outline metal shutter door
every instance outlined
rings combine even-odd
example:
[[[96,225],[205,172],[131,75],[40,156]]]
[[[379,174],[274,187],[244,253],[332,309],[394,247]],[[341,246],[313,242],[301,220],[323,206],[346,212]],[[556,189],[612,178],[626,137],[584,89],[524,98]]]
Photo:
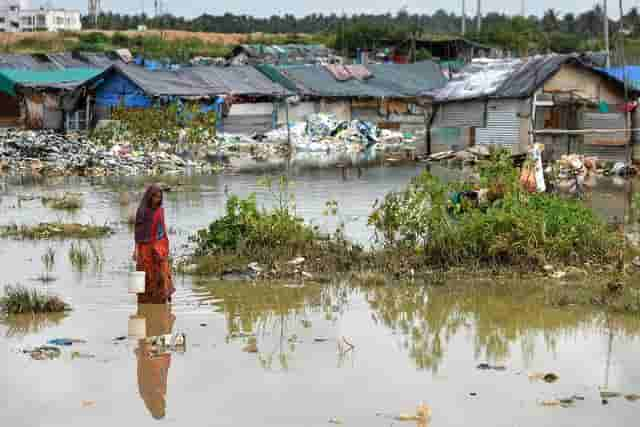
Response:
[[[624,132],[613,132],[611,133],[604,133],[584,135],[583,144],[583,152],[585,155],[594,156],[604,160],[617,161],[626,161],[628,137]],[[583,129],[625,129],[625,113],[602,113],[584,112],[582,115],[582,125]]]
[[[437,114],[432,127],[445,128],[476,127],[484,126],[484,102],[480,101],[472,101],[468,102],[457,102],[439,105]]]
[[[520,119],[517,115],[521,101],[515,100],[497,100],[489,102],[487,110],[487,122],[486,127],[476,129],[476,144],[497,144],[510,147],[519,143],[520,137]]]

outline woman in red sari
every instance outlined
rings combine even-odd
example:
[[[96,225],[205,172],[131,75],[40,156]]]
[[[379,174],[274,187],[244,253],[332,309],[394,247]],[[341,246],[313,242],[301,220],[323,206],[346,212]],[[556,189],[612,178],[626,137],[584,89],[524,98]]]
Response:
[[[138,304],[150,303],[157,304],[164,304],[171,301],[171,297],[175,290],[172,283],[171,269],[169,263],[169,242],[166,230],[164,212],[162,207],[163,195],[162,190],[155,184],[149,187],[146,191],[136,213],[135,234],[135,246],[133,256],[138,271],[145,271],[146,275],[145,284],[145,292],[138,295]]]

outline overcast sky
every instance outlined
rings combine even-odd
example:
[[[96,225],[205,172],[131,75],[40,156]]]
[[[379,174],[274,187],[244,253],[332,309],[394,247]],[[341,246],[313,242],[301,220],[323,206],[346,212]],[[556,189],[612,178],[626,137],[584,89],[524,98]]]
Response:
[[[221,0],[214,2],[207,0],[191,0],[187,1],[165,0],[169,13],[190,17],[194,17],[206,13],[217,15],[227,12],[260,16],[289,13],[300,16],[312,13],[348,13],[395,13],[401,6],[407,6],[409,13],[432,13],[439,8],[460,13],[462,0],[401,0],[397,2],[389,2],[365,0],[333,0],[313,1],[287,0],[253,1]],[[562,13],[571,12],[578,13],[589,9],[598,2],[592,0],[526,0],[527,14],[542,15],[545,9],[554,8]],[[151,14],[153,10],[153,0],[102,0],[103,10],[124,13],[140,13],[144,9],[147,14]],[[520,13],[521,0],[482,0],[482,13],[490,11],[512,14]],[[74,8],[80,9],[83,14],[87,11],[87,0],[51,0],[56,7]],[[615,19],[619,16],[618,1],[609,1],[609,16]],[[475,14],[477,0],[467,0],[467,14]],[[623,0],[623,6],[627,9],[640,4],[640,0]],[[43,4],[45,0],[32,0],[33,5]]]

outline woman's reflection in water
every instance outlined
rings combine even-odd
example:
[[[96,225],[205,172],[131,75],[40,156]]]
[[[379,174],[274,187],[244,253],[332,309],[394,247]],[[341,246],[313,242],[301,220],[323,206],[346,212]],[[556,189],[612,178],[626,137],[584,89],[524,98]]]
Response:
[[[146,339],[140,339],[136,350],[137,362],[137,371],[139,392],[147,408],[154,419],[164,419],[166,412],[166,400],[168,371],[171,363],[171,354],[168,348],[164,348],[154,343],[153,337],[171,335],[175,318],[171,310],[171,305],[159,304],[139,304],[137,315],[146,319]]]

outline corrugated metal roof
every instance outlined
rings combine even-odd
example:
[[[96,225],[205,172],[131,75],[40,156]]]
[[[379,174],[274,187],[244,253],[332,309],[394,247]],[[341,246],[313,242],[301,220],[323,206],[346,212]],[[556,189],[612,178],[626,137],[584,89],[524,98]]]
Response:
[[[30,70],[39,71],[59,69],[61,67],[50,61],[46,60],[44,61],[33,55],[23,54],[0,54],[0,69],[7,69]]]
[[[123,63],[119,59],[110,56],[105,53],[83,52],[66,52],[62,53],[36,54],[0,54],[0,69],[13,69],[38,71],[53,70],[71,68],[92,68],[105,69],[114,64]]]
[[[374,77],[364,80],[351,79],[346,81],[337,81],[325,67],[318,65],[281,66],[277,68],[283,78],[289,80],[290,84],[282,83],[288,87],[295,87],[300,95],[307,96],[338,97],[370,97],[379,98],[386,97],[390,98],[413,97],[436,88],[442,87],[446,82],[438,65],[431,61],[425,61],[414,64],[372,64],[366,66]]]
[[[251,96],[272,96],[287,95],[291,93],[282,86],[275,83],[255,68],[250,66],[236,66],[228,67],[206,66],[197,66],[199,67],[185,68],[195,74],[220,93]]]
[[[445,85],[447,81],[443,74],[439,65],[432,61],[423,61],[411,64],[374,64],[366,65],[367,69],[373,74],[373,78],[367,82],[399,94],[412,97],[433,89],[439,88]]]
[[[534,92],[557,72],[563,64],[571,63],[589,70],[619,83],[621,82],[614,73],[608,74],[604,71],[590,66],[582,62],[577,55],[544,55],[521,59],[493,60],[475,60],[470,64],[466,66],[442,88],[425,94],[434,97],[434,101],[442,103],[474,99],[483,97],[492,98],[524,98],[532,96]]]
[[[55,53],[47,54],[48,59],[53,62],[61,68],[84,68],[89,67],[89,64],[74,57],[71,52],[65,52],[63,53]]]
[[[75,54],[76,58],[88,64],[88,66],[105,69],[112,65],[125,64],[117,58],[108,55],[104,53],[86,52],[79,52]]]
[[[305,96],[344,97],[387,97],[391,96],[390,91],[377,87],[370,83],[371,79],[365,82],[353,79],[345,81],[337,81],[329,71],[325,67],[318,65],[302,65],[300,66],[287,66],[279,68],[280,72],[287,78],[293,82],[298,89],[299,94]]]
[[[165,70],[151,71],[139,66],[133,65],[117,64],[114,69],[121,73],[144,91],[147,95],[154,96],[173,96],[196,97],[206,97],[221,94],[208,85],[199,77],[186,69],[180,69],[173,71]]]
[[[114,67],[118,70],[150,96],[168,96],[205,97],[228,94],[235,95],[258,96],[277,96],[291,93],[284,88],[274,83],[254,68],[249,66],[225,67],[208,66],[186,67],[175,70],[164,70],[152,71],[136,65],[127,65],[121,64]]]
[[[497,90],[493,96],[501,98],[519,98],[531,96],[543,83],[551,77],[559,70],[561,66],[574,58],[574,56],[568,55],[549,55],[530,58],[514,71]]]

